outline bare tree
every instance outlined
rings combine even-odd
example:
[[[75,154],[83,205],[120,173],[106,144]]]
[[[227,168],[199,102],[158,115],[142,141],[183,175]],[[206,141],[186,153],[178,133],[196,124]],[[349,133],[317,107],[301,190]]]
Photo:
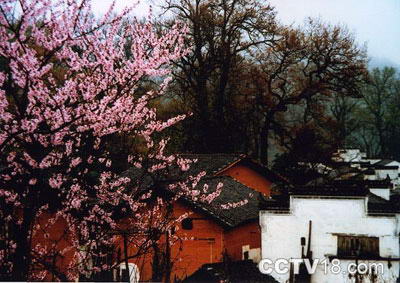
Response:
[[[257,58],[265,86],[265,91],[258,93],[258,100],[267,102],[260,104],[261,111],[264,115],[262,127],[260,133],[260,145],[259,156],[261,160],[267,161],[267,150],[268,138],[272,129],[280,135],[285,134],[290,135],[290,128],[286,127],[285,123],[279,123],[278,114],[286,112],[289,107],[298,106],[302,107],[303,118],[301,122],[305,124],[314,116],[312,111],[319,110],[317,113],[319,117],[324,106],[323,102],[339,94],[345,96],[357,95],[360,91],[359,86],[364,79],[366,74],[365,60],[366,60],[365,52],[356,45],[352,36],[345,28],[338,26],[331,26],[310,19],[305,27],[297,29],[286,28],[281,34],[280,40],[273,47],[260,51]]]
[[[359,84],[364,78],[366,71],[365,62],[366,58],[364,50],[356,45],[353,36],[343,27],[326,25],[318,21],[310,20],[305,26],[298,28],[282,25],[277,22],[275,10],[270,6],[264,6],[261,1],[223,0],[170,0],[163,9],[172,13],[172,17],[187,23],[189,27],[189,38],[193,41],[192,52],[176,61],[172,93],[179,96],[185,108],[194,114],[186,123],[184,129],[189,137],[185,148],[193,151],[204,152],[220,152],[245,151],[266,163],[268,159],[268,146],[272,137],[278,137],[283,144],[288,143],[293,123],[283,122],[292,119],[281,114],[289,114],[292,108],[301,113],[303,124],[322,115],[324,106],[328,111],[326,101],[338,94],[345,96],[354,95],[359,92]]]
[[[188,145],[194,150],[203,152],[222,151],[228,150],[230,144],[234,126],[229,115],[233,105],[234,96],[238,94],[237,87],[241,83],[235,79],[235,74],[247,56],[250,56],[251,52],[263,46],[270,46],[275,42],[279,27],[276,22],[274,10],[269,5],[265,5],[259,0],[169,0],[164,7],[165,11],[169,11],[175,19],[183,20],[189,27],[188,43],[192,48],[192,52],[183,57],[177,62],[174,74],[176,94],[181,96],[182,101],[193,113],[191,129],[196,129],[196,133],[190,135],[192,143]]]

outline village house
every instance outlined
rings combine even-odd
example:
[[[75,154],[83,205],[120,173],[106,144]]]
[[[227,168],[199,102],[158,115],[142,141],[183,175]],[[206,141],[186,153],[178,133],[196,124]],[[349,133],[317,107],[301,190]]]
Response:
[[[208,185],[213,188],[219,183],[223,183],[223,188],[221,194],[209,204],[192,202],[184,199],[178,200],[173,206],[173,214],[177,217],[189,212],[189,217],[183,220],[175,236],[180,239],[179,244],[168,247],[171,260],[171,267],[170,280],[183,280],[207,264],[214,264],[229,260],[230,262],[245,261],[244,266],[248,266],[248,260],[254,262],[253,270],[261,258],[261,231],[259,225],[259,211],[260,203],[271,195],[275,184],[285,182],[286,180],[266,167],[246,156],[241,154],[186,154],[181,156],[186,158],[197,159],[196,163],[191,164],[190,169],[182,174],[189,176],[205,171],[206,175],[202,179],[198,186]],[[130,274],[136,274],[130,279],[134,282],[138,278],[142,281],[152,280],[154,254],[150,253],[137,258],[129,259]],[[230,208],[222,208],[226,203],[238,203],[245,200],[245,204]],[[135,251],[133,247],[128,247],[128,256]],[[120,268],[125,269],[126,264],[121,263]]]
[[[393,168],[384,168],[380,165],[364,167],[371,162],[362,159],[359,152],[352,152],[351,157],[336,160],[337,167],[329,165],[337,171],[330,171],[327,179],[321,178],[305,186],[298,186],[288,187],[285,194],[271,197],[260,212],[260,223],[262,231],[262,258],[275,262],[279,259],[288,259],[308,258],[311,263],[318,260],[320,263],[313,274],[307,275],[303,264],[298,275],[294,274],[294,264],[288,264],[288,272],[282,273],[273,269],[271,275],[279,282],[304,282],[304,277],[311,282],[395,282],[399,277],[399,253],[400,211],[390,176],[380,175],[374,170],[382,170],[389,171]],[[348,270],[352,263],[356,264],[365,263],[367,268],[357,273],[354,269]],[[365,173],[372,173],[377,178],[367,178]],[[369,263],[381,264],[378,269]],[[352,170],[343,170],[345,164],[347,168]]]
[[[378,167],[364,167],[371,161],[361,160],[338,160],[329,165],[329,181],[321,177],[305,186],[293,186],[282,177],[247,156],[239,154],[186,154],[181,157],[198,160],[190,166],[188,171],[180,172],[182,178],[203,172],[207,173],[197,186],[201,187],[205,184],[214,189],[219,183],[225,184],[221,193],[212,203],[195,202],[182,198],[173,203],[172,214],[175,219],[184,214],[190,214],[171,232],[178,240],[174,245],[160,245],[162,261],[168,256],[167,267],[169,271],[163,280],[178,281],[187,280],[191,282],[208,275],[218,281],[228,272],[230,276],[240,276],[268,281],[271,277],[257,278],[261,274],[255,266],[263,259],[275,260],[279,258],[289,259],[302,257],[324,261],[311,276],[311,282],[344,282],[348,279],[355,278],[353,274],[326,274],[325,270],[331,270],[335,263],[333,260],[340,259],[342,271],[351,263],[367,261],[382,263],[385,269],[383,274],[375,274],[374,269],[363,277],[366,281],[377,276],[390,282],[399,277],[399,230],[400,211],[396,202],[398,196],[391,178],[383,175],[372,178],[365,177]],[[125,250],[123,237],[117,245],[119,260],[113,255],[110,259],[121,264],[110,275],[100,274],[100,278],[111,280],[123,280],[124,270],[128,265],[131,282],[146,281],[154,281],[155,261],[160,261],[151,250],[140,256],[130,258],[136,251],[134,246],[128,245]],[[273,278],[279,282],[298,279],[293,272],[293,266],[289,266],[289,272],[284,274],[272,273]],[[224,204],[241,202],[246,199],[245,204],[224,209]],[[127,170],[126,175],[135,178],[136,170]],[[66,255],[59,263],[67,265],[69,260]],[[143,179],[143,187],[152,185]],[[129,257],[127,265],[123,260],[124,256]],[[62,224],[59,231],[63,231]]]
[[[210,203],[196,202],[181,198],[174,202],[172,208],[172,216],[176,219],[187,213],[188,217],[178,224],[180,228],[170,232],[177,240],[172,246],[164,245],[161,237],[159,249],[158,260],[152,250],[136,257],[136,247],[124,241],[123,233],[117,231],[109,237],[116,235],[120,239],[116,244],[116,251],[106,251],[107,256],[101,262],[113,265],[118,264],[112,272],[93,272],[91,267],[87,266],[88,274],[81,274],[77,281],[89,279],[105,281],[126,280],[126,265],[129,269],[129,282],[148,281],[182,281],[205,266],[227,262],[234,263],[235,269],[243,271],[241,275],[247,277],[245,269],[260,276],[256,264],[261,260],[261,230],[259,224],[259,210],[262,202],[273,194],[276,184],[287,183],[284,178],[243,154],[186,154],[181,157],[198,160],[186,172],[178,172],[184,180],[186,176],[194,176],[201,172],[206,173],[197,186],[201,187],[205,184],[214,189],[219,183],[223,183],[223,188],[219,196]],[[67,224],[63,219],[59,219],[48,233],[48,236],[38,233],[33,240],[33,245],[53,245],[56,253],[55,258],[60,271],[66,270],[70,264],[76,264],[76,259],[70,251],[58,256],[57,250],[68,248],[69,241]],[[155,280],[154,269],[157,261],[166,263],[169,271],[162,276]],[[140,186],[147,187],[154,185],[146,178],[142,178]],[[125,176],[137,177],[137,170],[133,169],[125,172]],[[46,228],[47,219],[44,214],[38,222]],[[45,279],[50,281],[56,279],[50,272]],[[233,207],[223,207],[229,203],[243,203]],[[128,257],[128,262],[123,259]]]
[[[353,173],[358,173],[357,175],[361,176],[367,180],[380,180],[389,179],[393,185],[393,189],[394,188],[400,187],[400,162],[392,159],[370,158],[367,157],[366,153],[362,152],[358,149],[340,149],[334,154],[333,159],[336,165],[349,166],[355,169]]]

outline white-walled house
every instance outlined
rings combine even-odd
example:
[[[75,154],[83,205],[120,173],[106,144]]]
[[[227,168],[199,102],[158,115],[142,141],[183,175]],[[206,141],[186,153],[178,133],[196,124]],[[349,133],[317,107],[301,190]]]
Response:
[[[334,154],[333,159],[333,160],[343,162],[359,162],[365,159],[366,157],[366,153],[362,152],[358,149],[340,149]]]
[[[363,173],[364,179],[371,180],[382,180],[390,178],[391,181],[395,188],[400,188],[400,162],[395,160],[387,159],[371,158],[367,158],[366,153],[362,152],[358,149],[340,149],[332,156],[332,161],[340,163],[347,163],[351,167],[360,169],[360,173]]]
[[[291,190],[288,194],[268,200],[264,208],[260,212],[260,224],[262,231],[262,259],[267,259],[274,263],[279,259],[295,259],[310,256],[314,261],[318,260],[323,264],[318,264],[316,270],[311,276],[310,281],[316,283],[333,282],[395,282],[399,276],[399,262],[400,258],[399,241],[399,216],[397,206],[389,200],[371,193],[368,188],[359,184],[343,184],[339,186],[299,187]],[[350,264],[359,263],[377,263],[381,264],[377,269],[369,268],[367,274],[358,274],[358,280],[346,270]],[[279,282],[304,282],[299,280],[293,281],[293,265],[289,265],[289,271],[281,274],[272,268],[272,276]],[[332,268],[338,263],[333,259],[340,260],[340,272],[336,274],[338,267]],[[386,197],[387,193],[382,191],[382,195]],[[380,267],[383,267],[383,273],[380,272]]]
[[[384,159],[371,165],[370,168],[373,169],[374,173],[373,175],[367,175],[366,174],[365,179],[373,180],[377,180],[390,179],[395,188],[398,188],[400,185],[400,162],[393,160],[388,160]]]

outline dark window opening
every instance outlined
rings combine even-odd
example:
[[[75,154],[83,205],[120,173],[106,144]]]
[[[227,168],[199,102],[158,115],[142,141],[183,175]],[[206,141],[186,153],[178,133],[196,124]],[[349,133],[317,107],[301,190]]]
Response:
[[[126,269],[126,268],[122,268],[124,269],[121,269],[121,282],[130,282],[130,277],[129,270]]]
[[[246,250],[243,254],[244,260],[248,260],[249,258],[249,252],[247,251]]]
[[[189,218],[187,218],[183,220],[182,223],[182,228],[185,230],[192,230],[193,228],[193,219]]]
[[[366,257],[379,257],[379,237],[353,236],[338,236],[338,256],[343,256]]]

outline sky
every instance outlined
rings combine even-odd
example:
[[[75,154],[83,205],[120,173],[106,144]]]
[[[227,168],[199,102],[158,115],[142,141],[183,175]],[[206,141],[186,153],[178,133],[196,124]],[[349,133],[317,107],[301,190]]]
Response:
[[[368,55],[371,57],[370,65],[374,66],[391,65],[400,68],[400,0],[270,0],[269,3],[276,8],[278,15],[278,19],[285,24],[292,24],[297,25],[302,24],[307,17],[318,17],[327,22],[334,24],[339,23],[345,25],[354,35],[359,44],[367,43]],[[101,14],[105,12],[113,0],[92,0],[93,7],[96,14]],[[140,4],[136,9],[137,15],[142,16],[146,15],[148,11],[149,0],[142,0]],[[120,10],[126,5],[135,2],[130,0],[117,0],[116,8]]]
[[[270,0],[270,2],[276,9],[278,13],[278,17],[284,24],[302,24],[307,17],[319,17],[323,20],[333,24],[340,23],[346,25],[360,44],[366,43],[369,56],[372,57],[372,64],[391,64],[400,68],[400,0]]]

